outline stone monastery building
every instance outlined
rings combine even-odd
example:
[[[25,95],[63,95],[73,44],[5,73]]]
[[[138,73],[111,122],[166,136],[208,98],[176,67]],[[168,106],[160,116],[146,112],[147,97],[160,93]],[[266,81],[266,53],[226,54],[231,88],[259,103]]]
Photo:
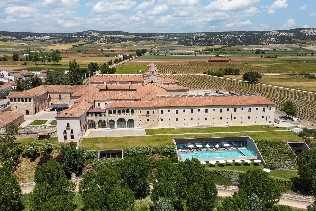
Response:
[[[154,65],[151,65],[148,72],[144,74],[122,75],[117,74],[109,75],[96,75],[90,78],[89,83],[85,85],[72,86],[64,85],[43,85],[27,91],[10,93],[9,97],[12,107],[25,115],[31,115],[45,109],[55,107],[68,108],[58,113],[57,118],[57,134],[59,142],[75,141],[79,141],[88,129],[103,128],[166,128],[228,126],[267,125],[273,124],[275,109],[275,105],[269,100],[263,97],[257,96],[237,96],[227,95],[217,96],[195,95],[189,94],[190,90],[177,84],[177,81],[166,78],[159,75]]]

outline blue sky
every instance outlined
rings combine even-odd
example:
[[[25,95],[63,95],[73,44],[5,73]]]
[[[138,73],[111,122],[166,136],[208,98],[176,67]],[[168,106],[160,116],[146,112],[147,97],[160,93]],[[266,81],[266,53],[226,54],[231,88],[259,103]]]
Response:
[[[316,0],[0,0],[0,30],[17,31],[50,32],[70,32],[88,30],[119,30],[131,32],[185,32],[208,31],[253,30],[263,30],[286,29],[300,27],[316,27]]]

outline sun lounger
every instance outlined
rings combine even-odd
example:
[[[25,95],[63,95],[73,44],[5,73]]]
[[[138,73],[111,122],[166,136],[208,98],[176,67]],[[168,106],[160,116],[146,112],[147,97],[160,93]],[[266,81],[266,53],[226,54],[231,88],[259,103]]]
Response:
[[[240,164],[238,165],[242,164],[242,160],[235,160],[235,164]]]
[[[216,165],[216,161],[210,161],[209,163],[212,165]]]
[[[260,160],[254,160],[253,162],[256,164],[261,164],[263,162]]]
[[[207,163],[204,161],[200,161],[202,165],[203,163],[203,165]]]
[[[227,164],[233,164],[233,160],[227,160],[227,162],[226,160]]]
[[[244,163],[249,164],[247,165],[251,164],[251,161],[250,160],[244,160]]]
[[[217,161],[220,162],[218,163],[222,165],[226,164],[226,161],[222,160]]]

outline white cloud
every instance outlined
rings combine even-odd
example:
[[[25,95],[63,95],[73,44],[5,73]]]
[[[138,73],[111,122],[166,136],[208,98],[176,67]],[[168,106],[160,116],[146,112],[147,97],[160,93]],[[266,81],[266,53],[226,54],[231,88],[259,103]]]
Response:
[[[291,18],[289,19],[288,19],[286,24],[285,27],[288,28],[294,28],[296,26],[296,22],[295,19]]]
[[[151,9],[148,13],[152,15],[158,15],[162,13],[167,11],[168,10],[168,6],[165,4],[160,4],[162,5],[158,5]]]
[[[36,11],[36,9],[30,6],[19,6],[16,5],[12,6],[8,6],[5,10],[6,15],[15,17],[19,17],[24,18],[32,16]]]
[[[268,8],[268,13],[271,14],[275,13],[276,10],[283,9],[287,8],[288,6],[287,0],[274,0],[274,1]]]
[[[57,21],[59,25],[60,25],[64,28],[74,28],[80,26],[80,21],[78,20],[72,19],[74,20],[66,20],[60,19]]]
[[[260,0],[215,0],[211,2],[210,3],[208,6],[209,9],[215,10],[230,11],[241,10],[246,9],[260,2]]]
[[[75,6],[81,1],[78,0],[43,0],[43,4],[46,5],[59,7],[60,6],[70,7]]]
[[[110,12],[117,11],[121,11],[128,10],[136,5],[136,1],[132,0],[104,0],[96,3],[96,4],[93,8],[94,11],[98,13]]]
[[[234,21],[226,24],[225,26],[229,28],[234,28],[234,29],[238,28],[252,25],[252,22],[249,20],[244,20],[242,21]]]

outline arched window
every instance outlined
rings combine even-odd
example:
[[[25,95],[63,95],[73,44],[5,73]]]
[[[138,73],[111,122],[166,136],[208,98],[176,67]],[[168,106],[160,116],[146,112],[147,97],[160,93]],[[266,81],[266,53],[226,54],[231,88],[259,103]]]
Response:
[[[126,128],[126,120],[122,118],[121,118],[117,120],[117,128]]]
[[[110,120],[109,123],[109,127],[112,129],[116,128],[115,127],[115,121],[114,120]]]
[[[96,128],[96,124],[95,121],[91,120],[88,120],[88,127],[89,129],[94,128],[95,129]]]
[[[127,122],[127,128],[134,128],[134,120],[133,119],[129,119]]]
[[[30,114],[29,110],[26,110],[26,115],[29,115]]]

